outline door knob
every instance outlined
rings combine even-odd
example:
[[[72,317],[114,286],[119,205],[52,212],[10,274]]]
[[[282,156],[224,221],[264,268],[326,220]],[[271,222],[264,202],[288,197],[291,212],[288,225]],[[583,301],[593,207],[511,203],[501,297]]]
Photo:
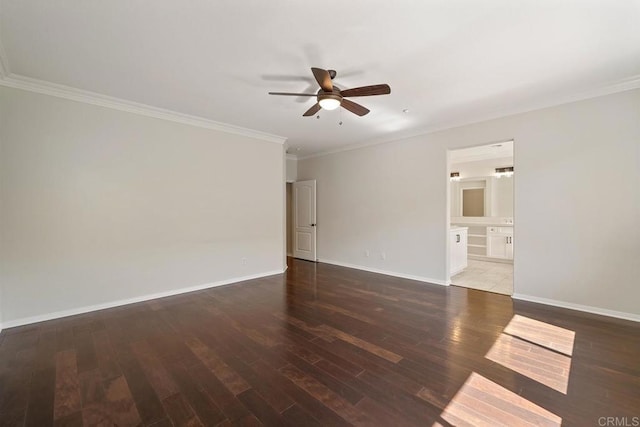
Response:
[[[315,227],[317,225],[314,223],[309,225],[313,226],[311,227]]]

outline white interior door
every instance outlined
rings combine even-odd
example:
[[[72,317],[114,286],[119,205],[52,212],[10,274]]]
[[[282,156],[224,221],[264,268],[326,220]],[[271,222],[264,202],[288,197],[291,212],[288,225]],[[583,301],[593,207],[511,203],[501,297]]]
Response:
[[[316,180],[310,180],[308,181],[293,182],[293,224],[294,228],[293,257],[316,262]]]

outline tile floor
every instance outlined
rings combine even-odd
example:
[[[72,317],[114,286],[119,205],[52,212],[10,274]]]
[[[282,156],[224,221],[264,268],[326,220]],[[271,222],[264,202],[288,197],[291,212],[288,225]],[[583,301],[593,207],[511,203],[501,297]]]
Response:
[[[468,262],[468,267],[461,272],[451,278],[452,285],[499,293],[509,295],[513,295],[513,264],[502,263],[469,259]]]

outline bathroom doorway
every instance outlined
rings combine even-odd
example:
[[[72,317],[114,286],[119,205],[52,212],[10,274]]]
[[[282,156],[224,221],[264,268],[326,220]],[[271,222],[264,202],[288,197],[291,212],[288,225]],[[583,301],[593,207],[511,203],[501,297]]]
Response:
[[[515,235],[514,204],[514,140],[449,151],[448,156],[449,184],[449,275],[451,285],[509,295],[513,295],[513,260]]]

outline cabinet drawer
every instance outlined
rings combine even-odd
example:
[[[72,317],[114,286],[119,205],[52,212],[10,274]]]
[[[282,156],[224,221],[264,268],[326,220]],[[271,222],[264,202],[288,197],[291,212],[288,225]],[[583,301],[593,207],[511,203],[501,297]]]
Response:
[[[504,235],[513,235],[513,227],[487,227],[487,234],[492,235],[497,235],[495,234]]]

